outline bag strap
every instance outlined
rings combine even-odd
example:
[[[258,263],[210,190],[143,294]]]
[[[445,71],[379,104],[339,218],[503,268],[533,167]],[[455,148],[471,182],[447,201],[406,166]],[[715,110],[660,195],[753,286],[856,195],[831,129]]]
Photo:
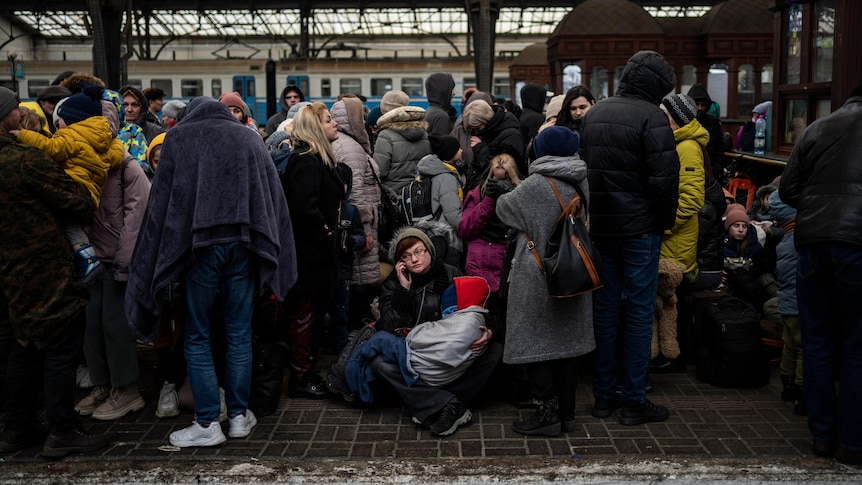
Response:
[[[560,205],[562,210],[560,215],[557,219],[558,224],[568,215],[573,218],[581,216],[582,210],[586,210],[586,200],[583,196],[582,192],[576,183],[573,185],[576,191],[576,194],[568,205],[566,205],[556,185],[551,177],[543,176],[551,186]],[[545,274],[546,270],[541,258],[536,250],[534,241],[525,230],[525,236],[527,240],[527,247],[530,251],[541,273]]]

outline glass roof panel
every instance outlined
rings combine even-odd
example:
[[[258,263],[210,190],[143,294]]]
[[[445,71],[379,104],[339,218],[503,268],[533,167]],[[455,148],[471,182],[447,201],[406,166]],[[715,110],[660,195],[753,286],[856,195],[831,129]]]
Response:
[[[315,9],[308,27],[312,35],[323,36],[356,35],[361,36],[427,35],[456,35],[469,33],[468,27],[469,17],[463,8],[367,8],[363,9]],[[242,37],[265,36],[295,37],[300,35],[300,11],[296,9],[246,9],[242,10],[158,10],[151,13],[149,27],[151,34],[160,37],[183,36],[221,37]],[[498,35],[550,35],[570,9],[563,7],[502,7],[495,27]],[[92,34],[88,12],[34,12],[16,11],[15,17],[45,37],[85,37]],[[702,16],[711,7],[643,7],[655,17]],[[145,29],[145,22],[141,12],[135,11],[136,31]]]

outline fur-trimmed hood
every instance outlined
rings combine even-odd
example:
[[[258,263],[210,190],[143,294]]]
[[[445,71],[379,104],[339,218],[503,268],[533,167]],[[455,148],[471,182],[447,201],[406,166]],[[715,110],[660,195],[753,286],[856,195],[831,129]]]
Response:
[[[435,246],[436,259],[445,254],[447,247],[456,243],[456,236],[453,227],[445,222],[439,221],[421,221],[411,226],[406,226],[398,229],[391,241],[388,248],[389,261],[395,261],[395,254],[397,245],[401,238],[402,232],[411,227],[423,231],[431,240]]]

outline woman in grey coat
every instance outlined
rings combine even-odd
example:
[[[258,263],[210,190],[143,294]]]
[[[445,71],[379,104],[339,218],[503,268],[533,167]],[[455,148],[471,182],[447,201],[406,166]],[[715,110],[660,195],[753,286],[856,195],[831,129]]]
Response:
[[[567,298],[550,298],[544,276],[540,271],[528,247],[524,232],[530,235],[540,256],[544,257],[545,246],[556,225],[559,212],[559,203],[546,177],[551,177],[567,204],[575,195],[574,184],[578,184],[584,194],[588,194],[587,169],[585,162],[578,157],[578,135],[564,127],[548,127],[535,138],[533,148],[537,158],[529,167],[530,176],[508,194],[501,195],[497,200],[496,213],[503,223],[519,231],[515,253],[511,267],[506,334],[503,361],[510,364],[525,364],[530,380],[531,394],[540,403],[537,411],[526,420],[513,423],[515,432],[528,435],[556,436],[562,431],[572,431],[574,426],[575,392],[577,383],[576,358],[593,350],[595,345],[592,323],[592,296],[588,294]]]

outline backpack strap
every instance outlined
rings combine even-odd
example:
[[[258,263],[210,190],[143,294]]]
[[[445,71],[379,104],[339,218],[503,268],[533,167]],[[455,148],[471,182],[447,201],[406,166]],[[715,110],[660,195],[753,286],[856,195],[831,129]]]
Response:
[[[551,177],[546,176],[544,177],[551,186],[560,205],[562,210],[560,215],[557,219],[557,225],[568,215],[570,217],[580,217],[585,207],[581,204],[585,204],[586,200],[577,184],[573,184],[576,191],[576,194],[568,205],[566,205],[556,185]],[[546,270],[541,258],[538,253],[535,247],[535,243],[525,230],[525,234],[527,241],[527,247],[530,251],[541,273],[545,274]]]

